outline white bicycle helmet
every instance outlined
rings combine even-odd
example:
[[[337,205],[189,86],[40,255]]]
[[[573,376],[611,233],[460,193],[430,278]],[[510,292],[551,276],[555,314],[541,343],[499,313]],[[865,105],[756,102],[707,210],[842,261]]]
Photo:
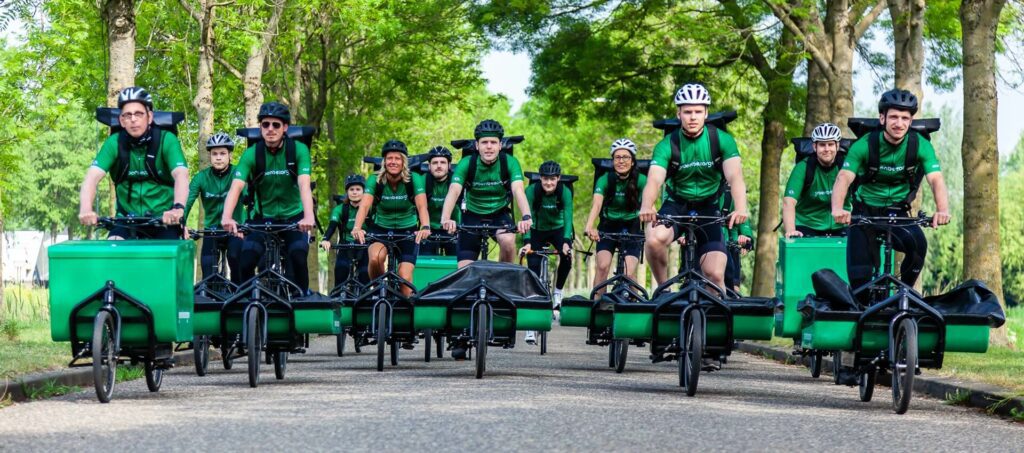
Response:
[[[610,148],[610,153],[613,157],[616,150],[622,149],[626,149],[635,157],[637,153],[637,148],[634,142],[627,138],[622,138],[613,142]]]
[[[705,87],[700,84],[685,84],[675,93],[674,101],[677,106],[686,105],[700,105],[711,106],[711,98],[709,93]]]
[[[841,131],[839,127],[834,124],[828,122],[817,125],[813,130],[811,136],[812,142],[835,141],[841,141]]]
[[[226,147],[229,151],[234,150],[235,144],[231,136],[226,133],[222,132],[218,132],[218,133],[211,135],[206,142],[206,149],[209,150],[213,148],[220,147]]]
[[[131,102],[138,102],[146,106],[148,110],[153,110],[153,101],[151,96],[143,87],[127,87],[122,89],[118,96],[118,108],[123,109],[124,105]]]

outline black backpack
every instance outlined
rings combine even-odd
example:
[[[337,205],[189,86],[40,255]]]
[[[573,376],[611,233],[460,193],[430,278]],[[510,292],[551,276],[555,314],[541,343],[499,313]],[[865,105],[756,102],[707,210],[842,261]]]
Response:
[[[799,199],[800,196],[808,191],[813,182],[814,176],[818,166],[818,162],[811,138],[807,137],[798,137],[790,140],[793,145],[796,152],[795,162],[806,161],[804,180],[801,190],[795,198]],[[841,168],[844,162],[849,148],[854,140],[843,138],[840,141],[835,160],[833,164],[833,168]]]
[[[541,177],[539,173],[529,172],[525,172],[525,176],[530,182],[530,186],[533,191],[534,198],[531,207],[531,212],[535,213],[539,211],[541,207],[541,198],[544,196],[540,181]],[[560,211],[565,207],[561,196],[563,187],[568,187],[571,194],[575,194],[573,185],[579,178],[573,175],[561,175],[559,181],[556,186],[554,193],[559,195],[556,198],[556,208]]]
[[[918,155],[920,139],[930,140],[931,133],[938,131],[941,126],[941,122],[938,118],[913,120],[909,131],[906,137],[907,143],[903,173],[910,190],[904,200],[898,206],[908,209],[916,197],[919,188],[924,176],[924,169],[918,166]],[[873,118],[852,118],[848,120],[848,125],[859,139],[867,134],[868,146],[868,162],[863,175],[858,177],[856,181],[857,186],[876,181],[880,168],[880,143],[884,129],[878,120]]]
[[[705,200],[718,200],[725,187],[725,178],[722,168],[723,157],[721,152],[718,134],[718,129],[727,130],[726,125],[737,118],[737,113],[733,111],[727,111],[708,115],[705,124],[705,131],[708,135],[710,152],[714,168],[722,175],[722,181],[717,192]],[[671,179],[678,171],[681,165],[680,137],[678,131],[681,127],[681,123],[677,118],[654,121],[653,126],[664,131],[664,134],[670,136],[671,155],[665,179]]]
[[[174,182],[170,175],[161,177],[157,170],[157,158],[164,136],[164,132],[177,135],[177,125],[184,120],[184,113],[178,112],[153,111],[153,122],[150,127],[149,133],[154,137],[149,141],[144,165],[148,178],[162,185],[173,187]],[[119,118],[121,112],[119,108],[97,107],[95,114],[95,119],[110,128],[111,135],[118,134],[117,159],[110,175],[115,185],[127,181],[129,185],[129,203],[132,192],[131,185],[135,182],[128,177],[129,171],[130,147],[129,136],[120,125]]]
[[[595,169],[593,187],[596,187],[598,180],[603,177],[607,178],[607,189],[602,203],[601,214],[603,215],[610,204],[617,190],[618,178],[614,170],[614,163],[612,158],[592,158],[591,160]],[[640,173],[646,175],[650,167],[651,160],[647,159],[642,160],[637,159],[635,164],[638,178]],[[643,187],[638,185],[639,196],[642,193]]]
[[[247,205],[251,212],[258,212],[261,216],[263,212],[261,192],[259,186],[266,172],[266,156],[267,150],[261,134],[259,128],[238,128],[235,133],[246,138],[248,147],[255,144],[254,166],[247,182],[250,188],[250,194],[255,187],[255,196],[250,196]],[[292,180],[296,185],[298,176],[297,163],[296,140],[303,142],[310,150],[312,146],[312,139],[317,129],[310,126],[289,126],[285,135],[284,148],[287,170]],[[254,203],[257,210],[253,211]],[[311,189],[316,187],[311,184]]]

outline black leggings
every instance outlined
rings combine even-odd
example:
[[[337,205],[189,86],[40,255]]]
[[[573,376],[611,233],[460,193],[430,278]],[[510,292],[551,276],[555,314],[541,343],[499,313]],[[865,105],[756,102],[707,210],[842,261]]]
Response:
[[[239,262],[243,240],[237,237],[232,236],[230,237],[208,238],[203,239],[200,262],[202,271],[203,278],[206,278],[215,272],[220,250],[226,250],[227,265],[230,269],[231,273],[231,281],[237,284],[242,283]],[[228,275],[227,269],[223,269],[225,277]]]
[[[558,253],[559,259],[557,270],[557,276],[555,282],[555,288],[561,290],[564,286],[572,266],[571,261],[571,257],[563,253],[562,247],[565,242],[562,229],[544,231],[536,230],[531,231],[530,245],[533,250],[539,250],[548,244],[552,245]],[[529,269],[539,276],[541,271],[541,267],[543,262],[547,257],[535,254],[529,254],[527,260]]]
[[[307,259],[309,250],[309,234],[295,230],[290,230],[279,234],[283,242],[283,246],[280,252],[284,260],[283,270],[286,277],[304,291],[308,290],[309,280]],[[261,232],[252,232],[246,235],[242,248],[240,263],[241,278],[243,282],[255,276],[256,265],[266,265],[263,258],[266,251],[266,242],[270,240],[269,235]],[[275,224],[288,224],[296,222],[301,219],[301,215],[288,219],[259,219],[259,222],[265,222]]]
[[[880,270],[883,263],[880,254],[880,237],[884,239],[885,229],[861,226],[853,226],[848,230],[847,268],[851,286],[855,289],[871,280],[874,266],[878,266]],[[921,226],[912,226],[893,228],[893,249],[906,254],[899,271],[900,281],[913,286],[922,271],[927,251],[927,241]],[[890,210],[854,207],[853,215],[885,216]],[[893,210],[897,216],[905,217],[909,214],[904,210]]]
[[[357,250],[342,250],[337,253],[334,272],[334,277],[335,286],[344,282],[350,277],[351,267],[354,258],[356,264],[357,280],[364,284],[369,282],[368,271],[368,254],[365,248]]]

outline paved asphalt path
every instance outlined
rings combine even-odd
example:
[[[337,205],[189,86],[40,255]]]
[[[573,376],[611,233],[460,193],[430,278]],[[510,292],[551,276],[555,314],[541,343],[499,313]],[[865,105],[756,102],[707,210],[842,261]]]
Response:
[[[306,355],[292,355],[285,381],[275,381],[272,366],[264,365],[260,388],[248,388],[244,360],[228,372],[215,362],[208,377],[196,377],[192,368],[177,368],[165,376],[162,391],[149,394],[142,379],[117,385],[113,402],[99,405],[92,389],[50,400],[21,404],[0,410],[0,451],[126,450],[139,451],[321,451],[325,450],[386,451],[705,451],[858,451],[881,449],[888,451],[1024,451],[1024,425],[986,416],[972,409],[947,406],[940,401],[916,396],[907,415],[893,415],[888,388],[877,388],[874,402],[860,403],[855,389],[810,378],[805,368],[783,365],[743,353],[735,353],[722,371],[702,375],[697,396],[690,399],[677,385],[676,363],[652,364],[634,347],[625,373],[617,374],[607,368],[607,348],[585,345],[583,329],[555,328],[546,357],[522,343],[513,350],[488,350],[488,372],[483,380],[474,379],[472,361],[454,362],[449,358],[423,363],[422,350],[402,351],[399,365],[378,374],[373,353],[335,357],[333,337],[318,338]]]

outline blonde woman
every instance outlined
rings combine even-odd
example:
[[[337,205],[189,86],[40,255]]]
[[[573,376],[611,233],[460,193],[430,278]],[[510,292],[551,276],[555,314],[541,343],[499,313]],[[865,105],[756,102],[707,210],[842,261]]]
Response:
[[[368,180],[351,234],[353,238],[361,244],[366,242],[366,232],[363,227],[368,215],[373,211],[372,233],[393,233],[397,238],[415,233],[415,241],[402,241],[398,243],[399,260],[398,275],[411,282],[418,252],[419,243],[430,235],[430,224],[423,176],[409,172],[407,145],[397,140],[389,140],[382,148],[382,165],[377,174]],[[386,245],[372,240],[368,251],[369,259],[368,273],[371,280],[385,273],[389,253]],[[403,286],[403,294],[412,294],[412,288]]]

